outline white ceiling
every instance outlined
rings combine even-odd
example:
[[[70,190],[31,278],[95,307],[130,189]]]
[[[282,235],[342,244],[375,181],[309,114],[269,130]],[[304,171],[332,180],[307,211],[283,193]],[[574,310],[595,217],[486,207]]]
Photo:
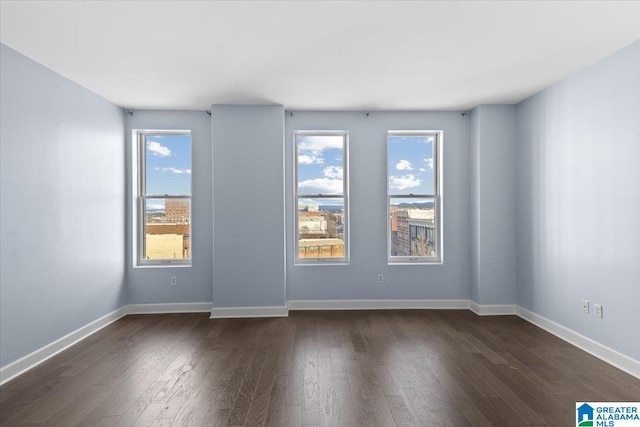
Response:
[[[347,1],[230,1],[4,1],[0,2],[0,38],[1,42],[123,107],[137,109],[208,109],[211,104],[252,104],[279,103],[292,110],[465,110],[484,103],[515,103],[610,54],[640,38],[640,1],[544,1],[540,2],[480,1]]]

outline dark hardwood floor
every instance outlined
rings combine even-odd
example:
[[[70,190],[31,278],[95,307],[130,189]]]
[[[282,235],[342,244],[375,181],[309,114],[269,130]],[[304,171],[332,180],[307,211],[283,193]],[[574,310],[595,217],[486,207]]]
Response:
[[[469,311],[402,311],[381,311],[291,312],[289,318],[210,320],[206,314],[149,315],[127,316],[0,388],[0,426],[146,426],[211,426],[215,425],[278,426],[320,425],[423,426],[575,426],[575,401],[640,401],[640,381],[514,316],[479,317]]]

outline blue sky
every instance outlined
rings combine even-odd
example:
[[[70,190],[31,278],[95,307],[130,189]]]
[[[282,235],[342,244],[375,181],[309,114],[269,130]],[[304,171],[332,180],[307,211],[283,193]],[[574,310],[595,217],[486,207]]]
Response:
[[[298,195],[342,195],[343,187],[343,172],[344,162],[343,135],[299,135],[297,139],[298,159]],[[422,135],[389,135],[388,140],[388,148],[389,194],[398,195],[412,195],[434,194],[433,152],[433,137]],[[323,199],[313,199],[306,202],[324,205],[335,204],[339,200]],[[404,200],[409,203],[415,200]]]
[[[388,154],[389,194],[393,195],[426,194],[434,194],[433,155],[433,137],[421,135],[389,135],[388,140]]]
[[[152,135],[146,137],[146,194],[151,195],[185,195],[191,193],[191,135],[166,135],[156,136]],[[148,208],[156,209],[160,206],[150,206],[162,201],[149,201]]]
[[[302,135],[297,138],[298,160],[298,195],[343,195],[344,150],[344,135]],[[319,204],[332,204],[330,200],[320,201]]]

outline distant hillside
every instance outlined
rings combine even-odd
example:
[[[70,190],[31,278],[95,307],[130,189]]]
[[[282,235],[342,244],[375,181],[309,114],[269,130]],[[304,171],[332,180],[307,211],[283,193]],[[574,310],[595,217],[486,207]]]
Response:
[[[412,203],[404,203],[391,205],[394,207],[412,209],[431,209],[435,206],[434,202],[422,202],[424,203],[416,202]],[[328,205],[320,205],[319,208],[320,211],[329,212],[342,212],[343,209],[342,206]]]
[[[425,209],[434,208],[435,205],[434,202],[427,202],[421,203],[415,202],[417,203],[403,203],[391,205],[394,207],[404,208]]]
[[[329,212],[342,212],[343,208],[342,206],[328,205],[320,205],[319,208],[320,211]]]

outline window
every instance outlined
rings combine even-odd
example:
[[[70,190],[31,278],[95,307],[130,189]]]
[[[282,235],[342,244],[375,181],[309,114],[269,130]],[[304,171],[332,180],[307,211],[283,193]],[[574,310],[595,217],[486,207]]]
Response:
[[[388,199],[387,203],[388,215],[388,258],[390,263],[438,263],[442,261],[441,226],[441,167],[439,157],[442,135],[441,131],[388,131]]]
[[[348,262],[348,162],[347,157],[348,133],[343,131],[295,132],[295,239],[296,263],[301,264]]]
[[[137,232],[136,247],[137,265],[191,264],[191,131],[135,131],[137,170],[136,226]]]

